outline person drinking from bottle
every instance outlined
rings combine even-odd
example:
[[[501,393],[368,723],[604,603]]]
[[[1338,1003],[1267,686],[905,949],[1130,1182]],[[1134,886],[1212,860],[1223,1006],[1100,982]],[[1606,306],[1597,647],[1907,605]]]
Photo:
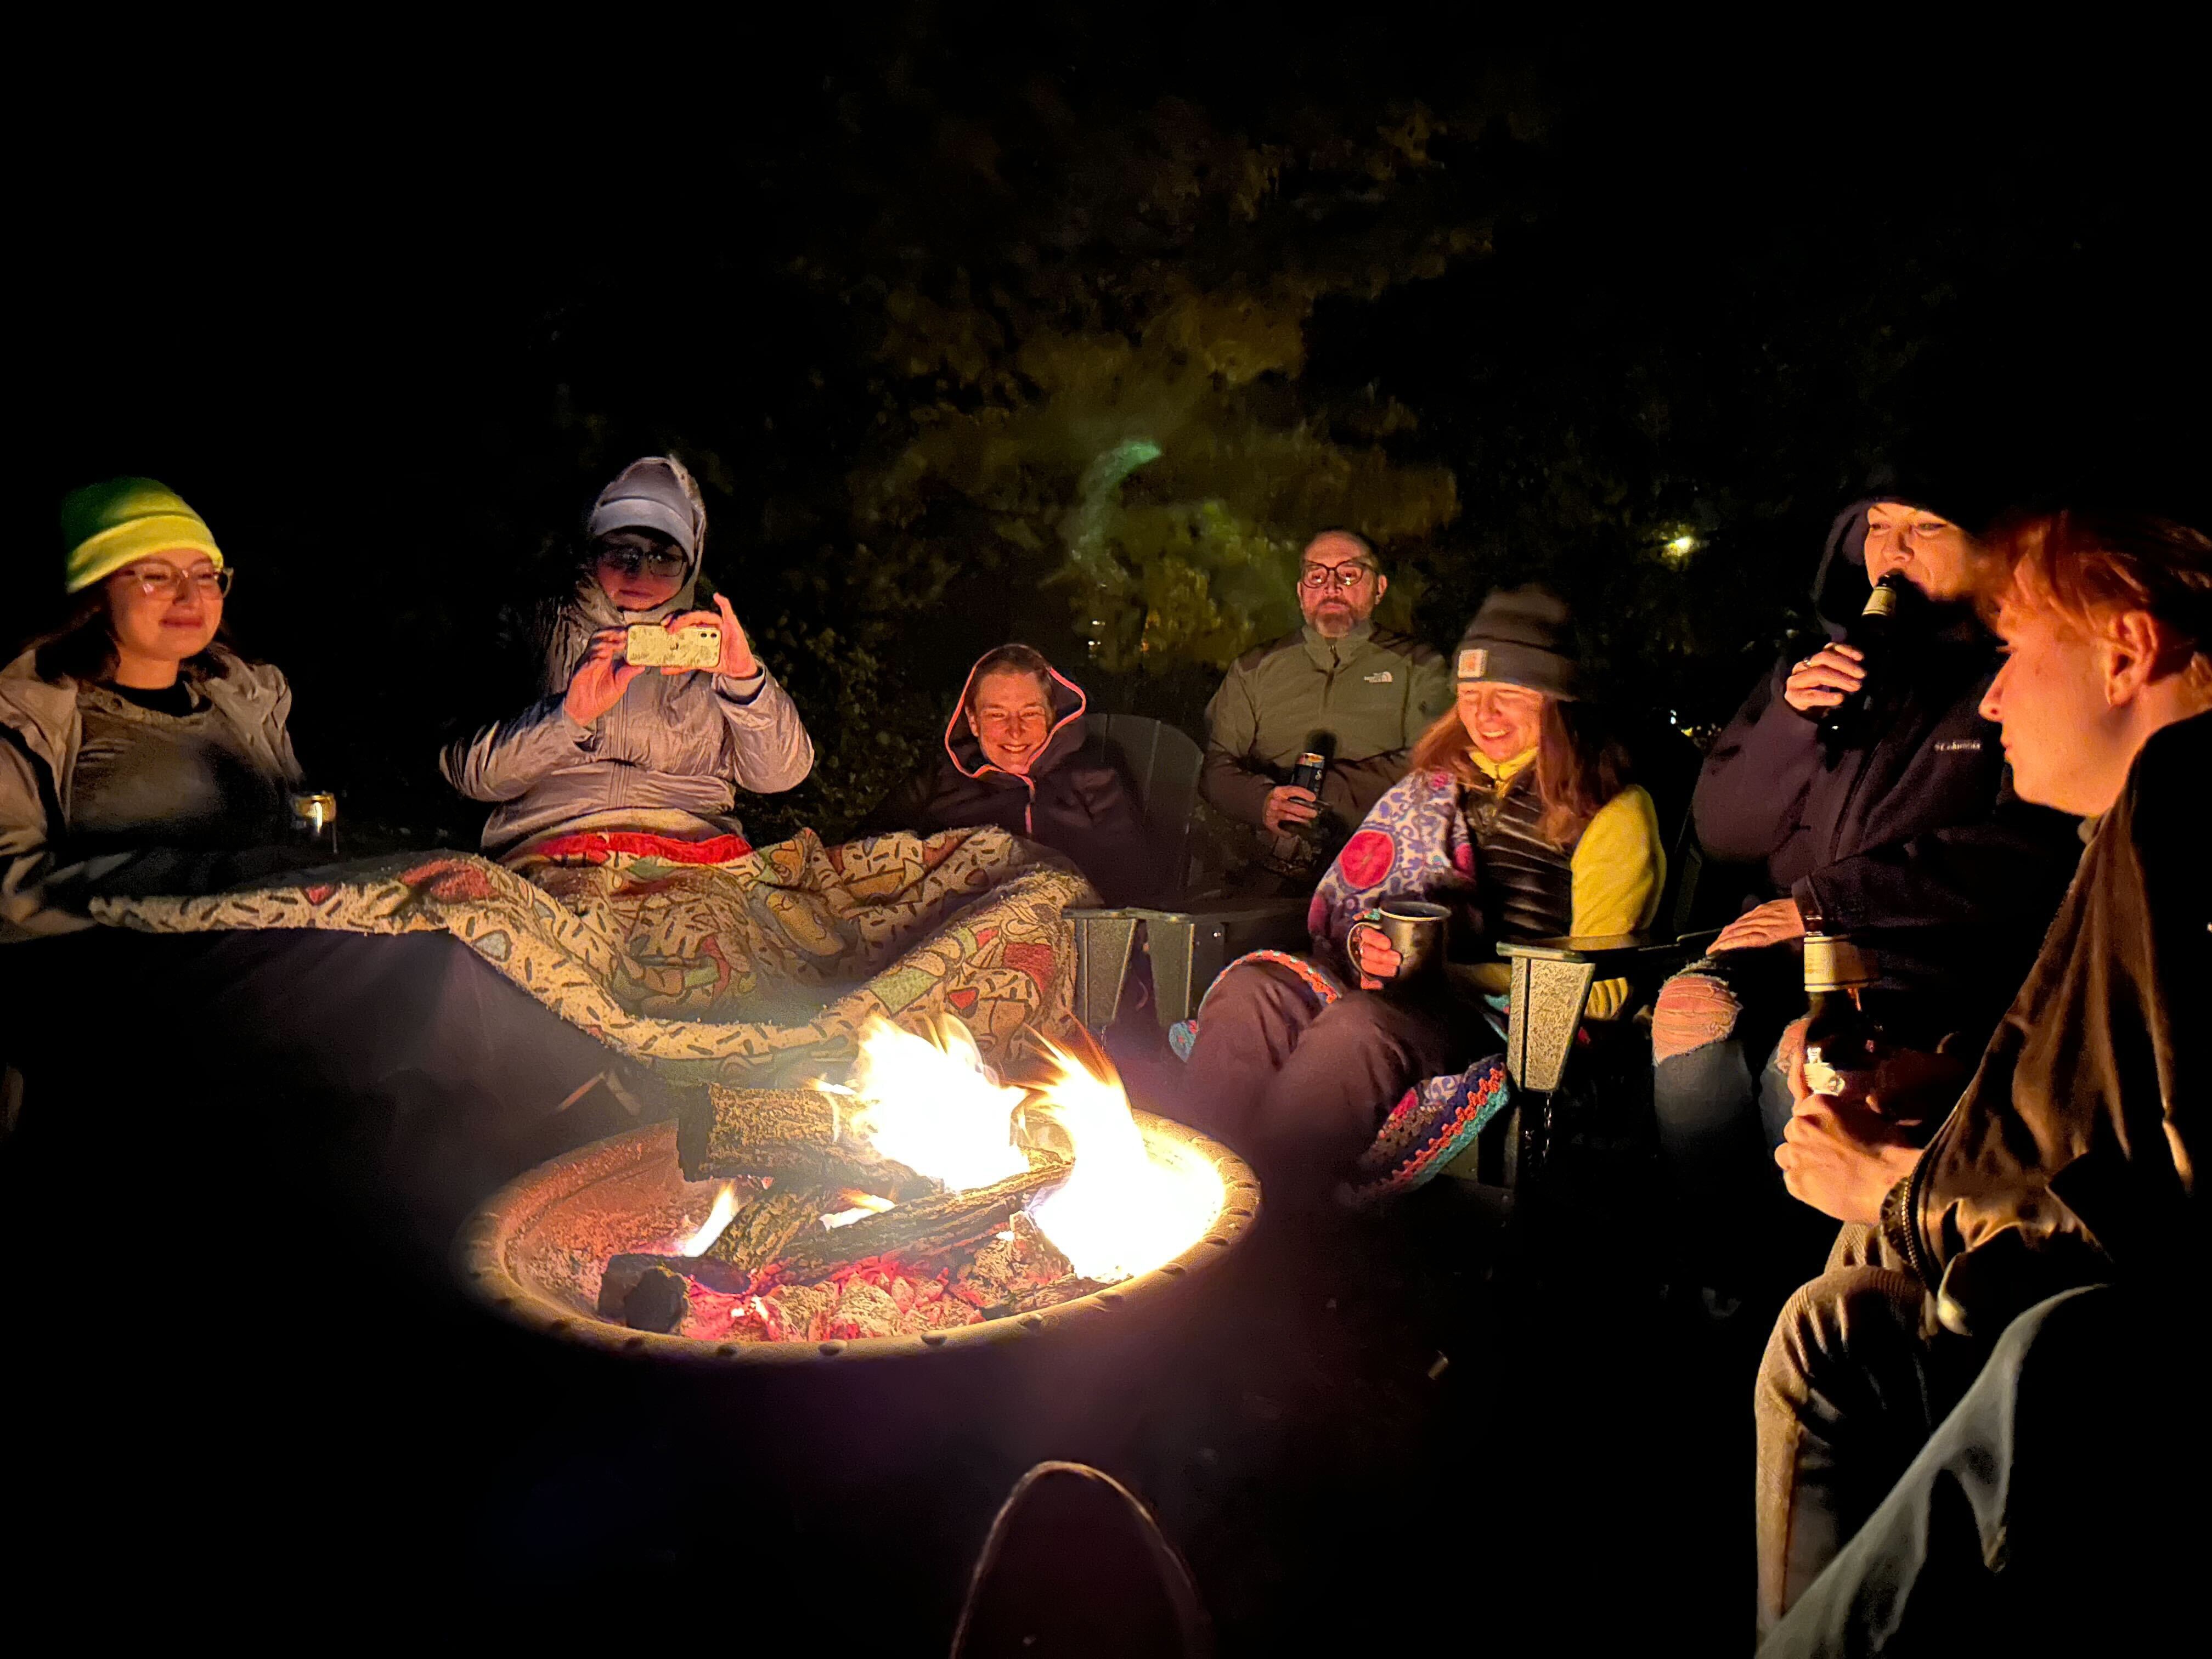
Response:
[[[1806,1004],[1800,942],[1808,933],[1845,935],[1875,967],[1865,1004],[1900,1049],[1972,1053],[1986,1036],[2034,951],[2081,848],[2066,818],[2016,797],[1996,730],[1978,708],[1997,668],[1997,648],[1967,599],[1980,556],[1968,529],[1976,516],[1937,493],[1890,488],[1849,504],[1832,524],[1813,589],[1820,635],[1790,643],[1707,754],[1692,803],[1696,834],[1709,859],[1747,868],[1757,890],[1702,958],[1663,986],[1654,1012],[1655,1097],[1660,1137],[1676,1200],[1679,1277],[1720,1315],[1749,1296],[1776,1300],[1818,1257],[1809,1218],[1785,1200],[1768,1155],[1790,1115],[1785,1079]]]
[[[647,457],[630,464],[598,497],[586,517],[583,548],[572,591],[538,609],[526,628],[534,651],[535,698],[518,712],[448,744],[441,759],[444,776],[467,798],[495,804],[482,836],[487,854],[510,858],[544,837],[586,830],[637,831],[690,842],[743,836],[734,810],[738,793],[774,793],[796,787],[811,770],[813,747],[795,705],[757,658],[727,598],[715,592],[713,610],[696,605],[707,528],[705,507],[691,475],[674,457]],[[712,664],[653,665],[629,660],[630,630],[649,624],[676,636],[706,629],[719,635]]]
[[[1504,1045],[1489,1016],[1501,1005],[1508,973],[1494,949],[1500,940],[1630,933],[1649,923],[1658,903],[1666,865],[1650,796],[1628,779],[1628,757],[1579,694],[1567,606],[1540,587],[1491,592],[1459,644],[1455,704],[1419,737],[1407,777],[1385,792],[1334,860],[1310,906],[1310,957],[1262,952],[1231,965],[1209,991],[1200,1012],[1184,1095],[1188,1116],[1257,1160],[1267,1178],[1296,1186],[1334,1178],[1368,1149],[1389,1110],[1415,1082],[1458,1072]],[[1448,913],[1444,962],[1413,962],[1392,941],[1380,910],[1401,900],[1441,905]],[[1600,1018],[1621,1012],[1627,988],[1614,981],[1593,988],[1589,1011]]]

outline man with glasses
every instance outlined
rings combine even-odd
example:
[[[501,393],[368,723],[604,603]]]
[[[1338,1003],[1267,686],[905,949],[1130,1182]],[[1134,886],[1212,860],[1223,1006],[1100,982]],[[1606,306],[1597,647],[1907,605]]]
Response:
[[[1208,738],[1200,787],[1205,801],[1238,829],[1233,849],[1249,866],[1236,877],[1239,889],[1257,894],[1292,894],[1310,890],[1336,848],[1389,786],[1403,775],[1412,747],[1425,727],[1451,705],[1451,685],[1440,653],[1410,636],[1375,628],[1370,618],[1389,586],[1371,545],[1351,531],[1330,530],[1317,535],[1303,552],[1297,592],[1304,624],[1299,631],[1248,653],[1235,663],[1207,709]],[[1292,781],[1300,756],[1317,752],[1327,763],[1317,793]]]

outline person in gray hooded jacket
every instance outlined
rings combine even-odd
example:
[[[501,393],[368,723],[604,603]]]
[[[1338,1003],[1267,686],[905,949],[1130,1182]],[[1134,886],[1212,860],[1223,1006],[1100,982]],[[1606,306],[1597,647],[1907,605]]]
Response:
[[[495,804],[481,838],[487,854],[506,857],[554,833],[623,829],[694,841],[744,833],[733,810],[738,791],[765,794],[794,788],[811,770],[813,746],[790,696],[757,661],[726,598],[715,593],[713,611],[696,608],[707,522],[702,495],[688,471],[672,457],[646,457],[629,465],[596,499],[585,523],[586,557],[572,592],[540,608],[530,629],[541,667],[537,701],[447,746],[440,763],[445,776],[464,796]],[[722,654],[712,670],[664,667],[656,672],[626,659],[627,629],[639,623],[719,629]]]

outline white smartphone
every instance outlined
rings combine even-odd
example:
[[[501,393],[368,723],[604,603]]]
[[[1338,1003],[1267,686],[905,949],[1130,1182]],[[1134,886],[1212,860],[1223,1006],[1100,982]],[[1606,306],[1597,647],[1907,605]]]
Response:
[[[720,659],[720,630],[714,625],[696,625],[672,631],[660,625],[645,623],[629,627],[624,656],[629,665],[654,667],[669,666],[690,669],[712,669]]]

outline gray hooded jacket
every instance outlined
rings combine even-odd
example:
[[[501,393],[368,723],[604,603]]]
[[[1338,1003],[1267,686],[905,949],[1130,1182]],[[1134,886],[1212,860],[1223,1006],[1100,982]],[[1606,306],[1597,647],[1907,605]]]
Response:
[[[632,464],[599,498],[612,500],[640,469],[663,468],[678,482],[694,518],[690,568],[678,593],[659,608],[635,613],[619,611],[588,573],[568,599],[545,605],[532,620],[533,641],[542,648],[538,698],[518,714],[448,745],[440,762],[447,781],[470,799],[496,803],[481,837],[486,852],[500,855],[550,831],[628,827],[693,839],[743,831],[732,811],[738,790],[766,794],[793,788],[810,774],[814,750],[789,695],[765,671],[742,681],[700,672],[671,677],[649,671],[631,683],[618,702],[589,726],[576,722],[562,707],[567,687],[597,630],[660,621],[696,607],[696,586],[707,526],[703,503],[690,473],[673,459],[653,457]]]
[[[72,848],[76,764],[84,732],[76,682],[41,679],[28,652],[0,672],[0,943],[88,928],[88,900],[100,894],[195,893],[213,891],[261,872],[264,857],[294,861],[298,849],[255,847],[270,838],[270,823],[237,823],[238,846],[211,845],[204,825],[194,847],[163,845],[158,800],[151,803],[145,847],[119,848],[111,832],[96,853]],[[238,763],[265,779],[272,796],[299,783],[301,775],[287,727],[293,695],[282,673],[269,665],[246,662],[221,646],[210,649],[218,671],[195,683],[223,726],[219,744]]]

